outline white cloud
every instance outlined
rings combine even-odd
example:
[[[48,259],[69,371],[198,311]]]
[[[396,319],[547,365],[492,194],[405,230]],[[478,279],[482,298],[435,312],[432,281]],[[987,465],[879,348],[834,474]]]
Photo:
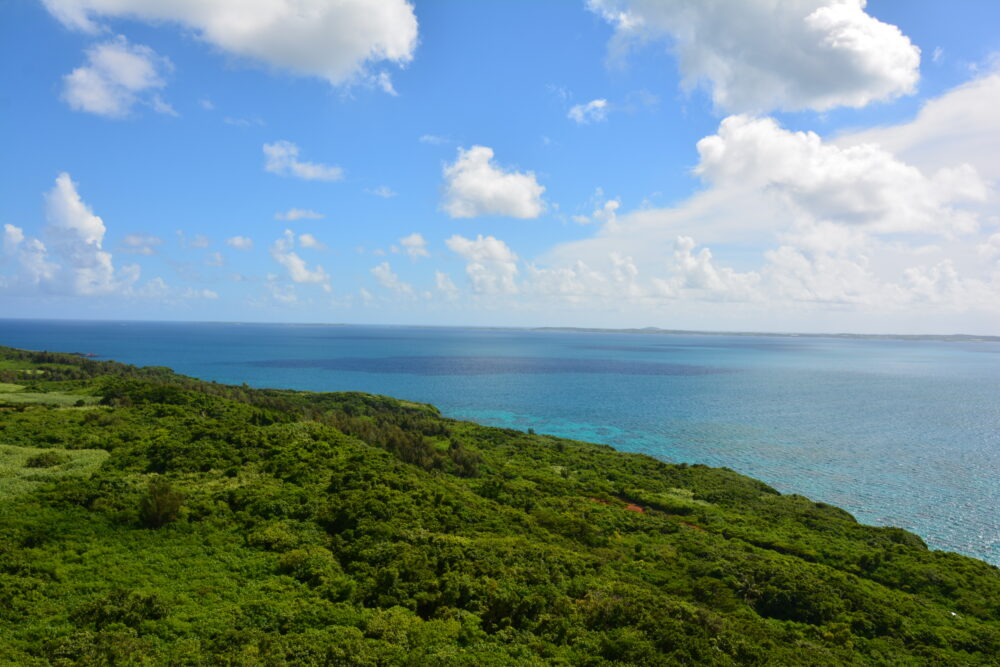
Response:
[[[234,236],[229,238],[225,242],[226,244],[238,250],[250,250],[253,246],[253,241],[251,238],[244,236]]]
[[[744,116],[732,116],[723,120],[718,133],[697,142],[701,160],[694,171],[717,188],[748,188],[774,193],[786,200],[801,217],[862,226],[879,233],[908,232],[948,233],[974,231],[977,226],[975,215],[956,205],[985,200],[987,188],[974,168],[966,164],[942,169],[929,176],[874,144],[862,144],[844,148],[824,142],[817,134],[784,130],[772,119],[757,119]]]
[[[160,95],[154,93],[149,102],[151,108],[158,113],[166,114],[171,116],[178,117],[179,115],[171,105],[162,99]]]
[[[668,39],[676,55],[686,88],[705,83],[711,90],[713,100],[718,108],[739,112],[759,112],[773,109],[796,110],[806,109],[825,110],[839,106],[862,107],[873,101],[887,100],[914,92],[919,78],[920,50],[895,26],[880,22],[865,12],[866,0],[743,0],[734,3],[729,0],[588,0],[588,7],[616,27],[611,50],[621,55],[633,44],[660,38]]]
[[[519,291],[516,282],[518,271],[518,258],[504,242],[492,236],[478,235],[476,239],[469,239],[456,234],[445,241],[449,249],[463,257],[466,262],[466,272],[475,293],[496,294],[500,293],[513,294]]]
[[[482,146],[474,146],[468,150],[460,148],[455,162],[444,167],[445,191],[442,207],[452,218],[470,218],[488,215],[495,215],[519,218],[536,218],[545,210],[545,203],[542,198],[545,188],[537,183],[534,172],[506,171],[493,162],[493,149]]]
[[[206,258],[204,262],[206,266],[215,267],[220,267],[225,265],[225,260],[221,252],[215,251],[217,252],[210,253]]]
[[[449,139],[437,135],[427,134],[423,134],[419,139],[420,142],[425,144],[438,145],[450,143]]]
[[[387,186],[381,185],[376,188],[372,189],[365,189],[365,192],[379,197],[386,198],[390,198],[394,197],[398,194]]]
[[[620,207],[621,203],[619,199],[606,200],[603,205],[592,213],[593,220],[600,222],[610,229],[617,223],[617,211]]]
[[[115,275],[111,254],[101,248],[106,229],[102,219],[94,214],[81,199],[68,173],[62,173],[57,177],[55,186],[46,196],[46,215],[50,225],[52,247],[66,262],[64,268],[68,273],[70,291],[77,294],[96,294],[114,291],[122,287]]]
[[[315,180],[334,181],[343,178],[343,168],[317,163],[298,161],[299,147],[291,142],[282,140],[271,144],[263,144],[263,151],[266,157],[265,170],[280,175],[292,176],[306,180]]]
[[[159,56],[149,47],[142,45],[131,45],[122,35],[87,49],[87,64],[77,68],[63,78],[63,99],[75,110],[116,118],[127,116],[136,104],[143,103],[161,113],[177,115],[175,111],[154,92],[165,86],[164,75],[172,69],[172,63],[167,59]]]
[[[435,274],[435,283],[438,290],[441,291],[448,300],[454,300],[458,298],[459,290],[449,275],[436,269]]]
[[[260,117],[248,118],[244,118],[227,116],[223,118],[223,123],[236,127],[245,128],[257,126],[258,127],[266,125]]]
[[[180,296],[185,299],[201,299],[214,300],[219,298],[218,292],[208,289],[203,289],[187,288]]]
[[[320,250],[325,250],[326,246],[313,235],[309,233],[303,233],[305,234],[300,234],[298,238],[299,244],[302,248],[308,248]]]
[[[785,130],[772,119],[736,115],[723,120],[717,133],[698,142],[700,160],[695,170],[707,187],[671,208],[641,208],[625,213],[618,207],[598,207],[605,220],[592,238],[560,244],[532,262],[521,292],[589,307],[630,308],[635,318],[655,315],[661,306],[699,327],[700,318],[731,328],[796,328],[800,330],[834,326],[868,331],[902,326],[922,330],[955,329],[962,322],[1000,324],[1000,239],[996,192],[989,186],[995,172],[1000,119],[986,110],[1000,102],[1000,77],[991,73],[927,103],[913,122],[825,139],[815,134]]]
[[[1000,256],[1000,233],[995,233],[982,243],[977,245],[976,249],[979,254],[989,260]]]
[[[25,234],[22,228],[8,224],[4,225],[3,244],[5,255],[13,259],[16,273],[3,281],[6,287],[17,289],[23,293],[38,290],[48,293],[86,296],[128,292],[139,277],[139,267],[135,265],[124,266],[116,271],[112,259],[112,254],[101,247],[107,230],[103,222],[80,197],[68,173],[61,173],[57,178],[54,186],[45,196],[46,217],[49,223],[45,233],[47,243]]]
[[[372,78],[373,83],[384,92],[393,96],[399,96],[393,85],[390,75],[386,71],[381,71]]]
[[[672,277],[666,280],[659,280],[654,282],[665,296],[676,296],[683,290],[694,290],[700,292],[701,296],[740,299],[745,299],[751,295],[759,277],[756,273],[739,274],[729,267],[717,267],[710,248],[703,248],[695,254],[696,242],[690,237],[682,236],[677,238],[674,244],[673,260],[671,268]]]
[[[992,71],[926,102],[914,120],[896,126],[880,127],[838,137],[834,143],[844,147],[865,144],[875,144],[924,170],[933,171],[966,163],[972,164],[986,180],[1000,181],[1000,160],[995,159],[1000,153],[1000,114],[995,113],[1000,104],[1000,72]]]
[[[313,269],[309,269],[305,261],[294,251],[295,245],[295,234],[290,230],[285,230],[284,236],[276,240],[270,249],[271,257],[284,267],[288,273],[289,278],[296,283],[318,284],[323,286],[324,290],[330,291],[330,277],[320,264]]]
[[[572,303],[594,306],[599,297],[607,294],[609,282],[606,276],[593,270],[584,262],[577,261],[569,265],[551,268],[544,268],[530,263],[527,268],[528,278],[525,290],[543,300],[556,299]]]
[[[100,31],[102,18],[129,18],[155,24],[166,22],[176,23],[221,51],[299,75],[320,77],[335,85],[372,78],[384,89],[391,92],[391,82],[385,72],[371,73],[371,65],[383,62],[405,65],[412,59],[417,42],[418,27],[412,6],[405,0],[296,0],[260,0],[250,3],[228,0],[175,2],[142,0],[42,0],[49,11],[66,26],[94,34]]]
[[[604,99],[596,99],[584,104],[579,104],[570,108],[567,117],[579,124],[589,124],[606,120],[608,111],[608,102]]]
[[[430,255],[426,248],[427,243],[421,234],[415,232],[399,239],[400,244],[411,259],[417,259],[421,257],[429,257]]]
[[[16,251],[25,238],[23,229],[10,224],[4,224],[4,239],[3,243],[4,251],[8,253],[12,253]]]
[[[56,263],[49,261],[47,248],[40,240],[26,236],[23,229],[10,224],[4,224],[4,254],[15,259],[19,272],[13,279],[11,286],[24,285],[30,287],[55,285],[61,267]],[[0,287],[9,283],[0,276]]]
[[[393,272],[388,262],[383,262],[372,268],[371,272],[381,286],[402,295],[413,295],[413,289],[410,284],[400,281],[398,275]]]
[[[68,173],[63,172],[57,177],[55,185],[46,195],[46,212],[48,220],[54,227],[71,233],[82,243],[99,248],[106,232],[106,228],[101,218],[93,214],[92,210],[81,199]]]
[[[205,249],[211,245],[211,240],[206,236],[202,234],[196,234],[189,240],[185,233],[181,230],[177,230],[178,241],[180,246],[183,248]]]
[[[302,219],[322,219],[326,216],[313,210],[293,208],[285,212],[279,212],[275,213],[274,218],[281,221],[294,221]]]
[[[136,254],[148,256],[155,254],[155,248],[165,242],[162,238],[151,235],[137,234],[132,233],[125,236],[122,240],[122,244],[118,249],[119,251],[132,254]]]

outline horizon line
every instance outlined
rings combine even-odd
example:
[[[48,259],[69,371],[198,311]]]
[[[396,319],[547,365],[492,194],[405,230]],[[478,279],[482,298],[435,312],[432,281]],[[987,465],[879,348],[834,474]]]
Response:
[[[959,333],[935,334],[913,334],[889,332],[873,333],[847,332],[814,332],[687,329],[662,328],[653,326],[612,328],[579,326],[560,326],[429,324],[322,322],[235,321],[227,320],[181,320],[125,319],[49,318],[32,318],[0,317],[0,321],[41,322],[187,324],[204,325],[248,325],[357,327],[499,330],[522,331],[596,333],[683,335],[833,338],[926,340],[977,342],[1000,342],[1000,335]]]

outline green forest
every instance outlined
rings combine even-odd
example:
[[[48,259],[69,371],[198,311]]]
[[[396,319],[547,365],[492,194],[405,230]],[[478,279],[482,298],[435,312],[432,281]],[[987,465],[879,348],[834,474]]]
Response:
[[[72,355],[0,348],[0,665],[846,665],[1000,665],[1000,569],[967,556],[930,550],[918,536],[898,528],[865,526],[841,509],[777,490],[728,469],[671,463],[598,445],[447,419],[432,406],[361,393],[318,393],[230,386],[188,378],[161,367],[136,367]]]

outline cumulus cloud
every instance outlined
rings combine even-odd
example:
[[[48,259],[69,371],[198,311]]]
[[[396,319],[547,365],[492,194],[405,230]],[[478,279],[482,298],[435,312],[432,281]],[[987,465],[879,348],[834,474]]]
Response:
[[[281,221],[296,221],[302,219],[324,219],[324,215],[315,211],[307,209],[292,208],[287,211],[275,213],[274,218]]]
[[[436,270],[435,273],[435,284],[438,290],[449,300],[454,300],[458,298],[459,290],[451,278],[449,274]]]
[[[313,235],[309,233],[303,233],[305,234],[300,234],[298,238],[299,244],[302,248],[309,248],[319,250],[325,250],[326,246]]]
[[[253,246],[253,241],[251,238],[244,236],[234,236],[226,239],[225,243],[230,246],[238,250],[250,250]]]
[[[137,234],[132,233],[125,236],[117,250],[125,253],[149,256],[156,253],[155,249],[165,241],[162,238],[151,235]]]
[[[1000,220],[996,219],[995,150],[1000,121],[985,110],[1000,101],[1000,79],[991,73],[927,103],[912,122],[825,139],[814,133],[788,131],[772,119],[737,114],[722,121],[717,132],[698,143],[699,160],[694,170],[706,188],[673,207],[623,210],[618,206],[597,206],[605,220],[590,239],[560,244],[530,263],[520,292],[589,306],[630,307],[637,318],[662,306],[691,318],[708,317],[745,329],[747,320],[779,326],[773,316],[786,314],[785,328],[802,328],[804,311],[811,327],[893,328],[888,322],[954,322],[959,315],[975,326],[995,320],[1000,299]]]
[[[469,239],[456,234],[445,241],[448,248],[466,260],[466,273],[475,292],[483,294],[514,294],[519,291],[516,282],[518,274],[518,258],[504,242],[492,236],[478,235],[476,239]]]
[[[25,236],[22,229],[10,224],[4,224],[4,238],[3,243],[4,251],[8,253],[12,253],[16,251],[24,240]]]
[[[468,150],[460,148],[455,162],[444,167],[445,190],[442,207],[452,218],[472,218],[487,215],[505,216],[525,219],[538,217],[545,210],[545,203],[542,198],[545,188],[538,183],[533,172],[522,173],[501,168],[493,161],[494,153],[492,149],[484,146],[474,146]]]
[[[50,13],[68,27],[93,34],[102,30],[101,19],[125,17],[151,23],[176,23],[223,52],[298,75],[320,77],[336,85],[358,81],[372,81],[389,92],[392,88],[388,73],[373,69],[381,63],[404,65],[411,60],[417,44],[418,28],[413,8],[407,0],[296,0],[260,0],[251,4],[226,0],[179,2],[157,0],[42,0]]]
[[[381,286],[398,294],[403,295],[413,295],[413,289],[411,285],[400,280],[397,274],[392,271],[389,262],[383,262],[372,268],[371,272]]]
[[[873,101],[887,100],[914,92],[919,78],[920,50],[895,26],[883,23],[865,12],[866,0],[745,0],[737,3],[726,0],[588,0],[588,7],[615,27],[612,52],[620,55],[634,44],[665,37],[676,55],[685,86],[707,85],[717,108],[738,112],[759,112],[773,109],[794,110],[810,109],[825,110],[840,106],[861,107]]]
[[[670,278],[654,280],[654,284],[664,296],[672,297],[680,295],[683,290],[696,290],[702,297],[730,299],[743,299],[752,295],[754,288],[759,281],[759,276],[753,272],[741,274],[728,267],[720,267],[714,262],[711,249],[703,247],[695,254],[696,242],[692,237],[682,236],[675,240],[672,261],[668,270],[673,274]]]
[[[567,117],[579,124],[589,124],[606,120],[608,111],[609,110],[607,100],[603,99],[596,99],[584,104],[573,105],[568,112]]]
[[[116,270],[112,260],[112,254],[101,247],[107,230],[105,224],[80,197],[75,184],[67,173],[60,173],[53,187],[45,196],[45,213],[49,224],[45,232],[45,241],[28,236],[22,228],[8,224],[4,225],[3,244],[5,256],[13,260],[16,272],[4,281],[8,287],[15,287],[21,291],[39,290],[50,294],[86,296],[128,292],[139,277],[140,271],[138,265],[128,265]]]
[[[306,180],[334,181],[343,178],[343,168],[310,162],[300,161],[298,157],[300,149],[295,143],[282,140],[271,144],[263,144],[263,151],[266,157],[265,170],[279,175],[292,176]]]
[[[580,260],[572,265],[549,268],[543,268],[530,263],[527,268],[528,280],[527,291],[533,295],[543,299],[554,298],[574,303],[582,303],[593,304],[601,288],[587,279],[594,277],[588,266]],[[604,277],[600,276],[595,282],[604,282]]]
[[[601,207],[593,212],[592,216],[593,220],[602,223],[607,229],[612,229],[617,222],[617,211],[621,205],[620,199],[611,199],[605,201]]]
[[[64,267],[68,273],[69,287],[72,292],[78,294],[96,294],[114,291],[122,286],[116,277],[111,254],[101,248],[106,229],[102,219],[94,214],[82,200],[68,173],[63,172],[57,177],[55,185],[46,195],[46,216],[50,225],[51,245],[66,263]]]
[[[144,104],[161,113],[176,115],[173,109],[154,92],[166,86],[164,76],[173,69],[169,59],[159,56],[148,46],[131,44],[121,35],[95,46],[86,51],[87,63],[63,77],[62,99],[73,109],[113,118],[126,117],[136,104]]]
[[[276,240],[269,250],[273,259],[283,266],[286,270],[290,279],[295,283],[318,284],[322,286],[325,291],[330,291],[330,276],[318,263],[314,269],[309,269],[307,264],[295,251],[295,234],[290,230],[285,230],[284,236]]]
[[[421,234],[415,232],[407,236],[400,238],[399,242],[406,254],[412,259],[417,259],[421,257],[429,257],[430,255],[426,248],[427,242]]]
[[[9,224],[4,224],[4,255],[13,259],[17,264],[17,274],[5,280],[0,276],[0,285],[4,285],[33,288],[41,286],[48,287],[57,287],[58,275],[61,269],[59,265],[49,260],[48,250],[43,242],[38,239],[26,236],[22,228]]]
[[[867,144],[875,144],[924,170],[933,171],[965,163],[972,164],[985,180],[1000,181],[1000,160],[995,159],[1000,153],[1000,114],[995,113],[1000,104],[1000,71],[991,71],[926,102],[912,121],[893,126],[879,127],[837,137],[834,143],[844,147]]]
[[[365,189],[365,193],[388,199],[394,197],[398,194],[387,186],[383,185],[377,187],[373,189]]]
[[[788,201],[799,214],[810,218],[863,226],[875,232],[926,232],[937,233],[974,231],[977,226],[975,214],[957,207],[962,203],[984,201],[987,191],[985,184],[971,165],[958,165],[926,175],[875,144],[862,144],[844,148],[825,142],[813,132],[789,132],[772,120],[732,115],[723,121],[717,134],[703,139],[696,144],[701,160],[694,171],[714,186],[748,188],[775,193]]]

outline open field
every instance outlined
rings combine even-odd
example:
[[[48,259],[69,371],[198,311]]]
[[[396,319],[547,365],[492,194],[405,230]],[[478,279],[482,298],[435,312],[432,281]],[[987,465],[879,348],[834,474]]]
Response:
[[[101,464],[110,454],[103,450],[76,450],[0,445],[0,501],[5,501],[31,492],[42,484],[66,477],[79,476],[88,476],[98,469]],[[54,459],[62,462],[46,467],[30,467],[29,460],[42,454],[52,454]]]

